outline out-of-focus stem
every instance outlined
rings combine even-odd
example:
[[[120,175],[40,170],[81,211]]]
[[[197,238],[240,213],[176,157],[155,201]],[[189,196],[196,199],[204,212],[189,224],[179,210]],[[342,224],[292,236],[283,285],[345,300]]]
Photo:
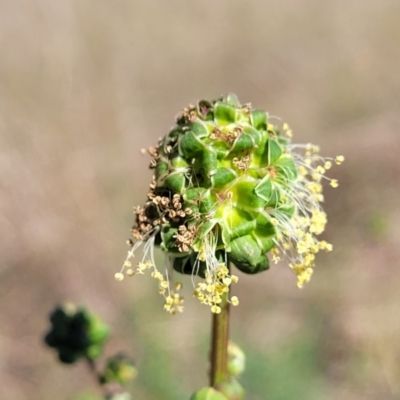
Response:
[[[229,337],[229,304],[228,300],[229,296],[229,292],[224,294],[222,301],[219,305],[222,311],[218,314],[213,314],[212,321],[211,357],[210,386],[214,386],[221,382],[227,380],[228,376],[227,368],[228,356],[227,352]]]

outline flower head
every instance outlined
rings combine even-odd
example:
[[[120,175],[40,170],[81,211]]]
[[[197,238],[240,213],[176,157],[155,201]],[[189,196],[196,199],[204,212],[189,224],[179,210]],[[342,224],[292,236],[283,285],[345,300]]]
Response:
[[[155,172],[145,204],[135,208],[136,221],[132,231],[131,248],[121,271],[116,274],[116,279],[123,279],[125,269],[128,275],[143,274],[148,268],[159,283],[159,291],[165,298],[164,308],[172,314],[182,311],[183,299],[179,293],[181,283],[173,288],[170,279],[171,272],[161,273],[154,263],[154,245],[160,246],[175,271],[203,278],[195,287],[194,295],[203,303],[209,305],[214,313],[220,312],[219,304],[231,285],[239,279],[229,271],[230,262],[243,272],[253,274],[269,269],[268,252],[273,262],[277,263],[284,255],[288,258],[290,267],[297,276],[297,286],[302,287],[310,278],[314,269],[315,256],[320,250],[331,251],[332,245],[317,238],[325,229],[327,217],[321,206],[324,199],[322,181],[327,180],[333,188],[338,186],[337,180],[328,178],[326,172],[334,163],[339,164],[344,161],[344,157],[326,158],[319,155],[319,147],[311,144],[301,145],[291,143],[292,131],[286,123],[280,128],[274,125],[266,112],[251,108],[250,104],[241,105],[234,94],[211,102],[201,100],[196,106],[190,105],[178,115],[175,126],[161,139],[156,147],[146,150],[152,158],[150,166]],[[134,269],[131,260],[140,246],[143,246],[143,257]],[[234,306],[240,302],[233,296],[231,302]]]

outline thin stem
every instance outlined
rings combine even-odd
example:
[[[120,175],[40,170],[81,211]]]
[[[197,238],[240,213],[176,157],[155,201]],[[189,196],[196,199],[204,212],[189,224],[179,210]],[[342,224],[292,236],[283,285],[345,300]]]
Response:
[[[210,385],[214,386],[221,382],[227,380],[228,376],[227,368],[228,356],[227,352],[229,337],[229,304],[228,300],[229,296],[229,292],[222,297],[222,301],[219,305],[222,311],[218,314],[213,314],[212,321],[211,357]]]
[[[121,392],[121,388],[119,384],[113,385],[106,385],[102,382],[102,378],[100,373],[98,371],[97,366],[95,361],[89,357],[86,357],[86,362],[88,366],[91,373],[95,379],[100,391],[101,391],[102,395],[105,400],[110,399],[117,393]]]

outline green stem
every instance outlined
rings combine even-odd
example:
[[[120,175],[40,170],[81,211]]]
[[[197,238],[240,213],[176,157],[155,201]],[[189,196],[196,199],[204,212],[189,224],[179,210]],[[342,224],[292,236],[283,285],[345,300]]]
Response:
[[[218,314],[213,314],[212,321],[211,357],[210,386],[214,386],[221,382],[227,380],[228,376],[227,368],[228,356],[227,352],[229,337],[229,301],[228,303],[229,292],[224,294],[222,301],[219,305],[222,311]]]

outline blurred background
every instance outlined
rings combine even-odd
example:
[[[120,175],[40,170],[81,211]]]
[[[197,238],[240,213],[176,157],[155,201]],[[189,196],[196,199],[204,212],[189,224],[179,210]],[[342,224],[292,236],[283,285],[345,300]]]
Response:
[[[235,291],[242,303],[233,311],[232,336],[248,355],[248,367],[240,382],[247,388],[247,400],[339,400],[400,399],[400,191],[400,2],[396,0],[355,0],[351,1],[289,0],[150,1],[140,0],[17,0],[0,2],[0,397],[7,400],[100,399],[84,364],[68,368],[56,362],[55,354],[41,343],[48,326],[47,316],[56,304],[68,300],[89,307],[114,329],[107,353],[124,349],[135,358],[140,372],[130,389],[135,400],[186,400],[194,390],[206,385],[210,321],[209,309],[191,298],[190,280],[185,279],[187,300],[184,314],[172,317],[165,313],[153,280],[148,275],[116,282],[113,277],[125,258],[135,205],[144,202],[151,174],[148,157],[140,155],[140,149],[152,145],[173,125],[175,116],[183,107],[202,98],[211,99],[230,92],[291,124],[297,142],[317,142],[326,156],[345,155],[346,162],[329,173],[340,181],[339,189],[326,188],[325,206],[330,220],[324,238],[334,244],[334,252],[320,257],[311,283],[298,291],[294,276],[283,262],[255,278],[242,275]]]

